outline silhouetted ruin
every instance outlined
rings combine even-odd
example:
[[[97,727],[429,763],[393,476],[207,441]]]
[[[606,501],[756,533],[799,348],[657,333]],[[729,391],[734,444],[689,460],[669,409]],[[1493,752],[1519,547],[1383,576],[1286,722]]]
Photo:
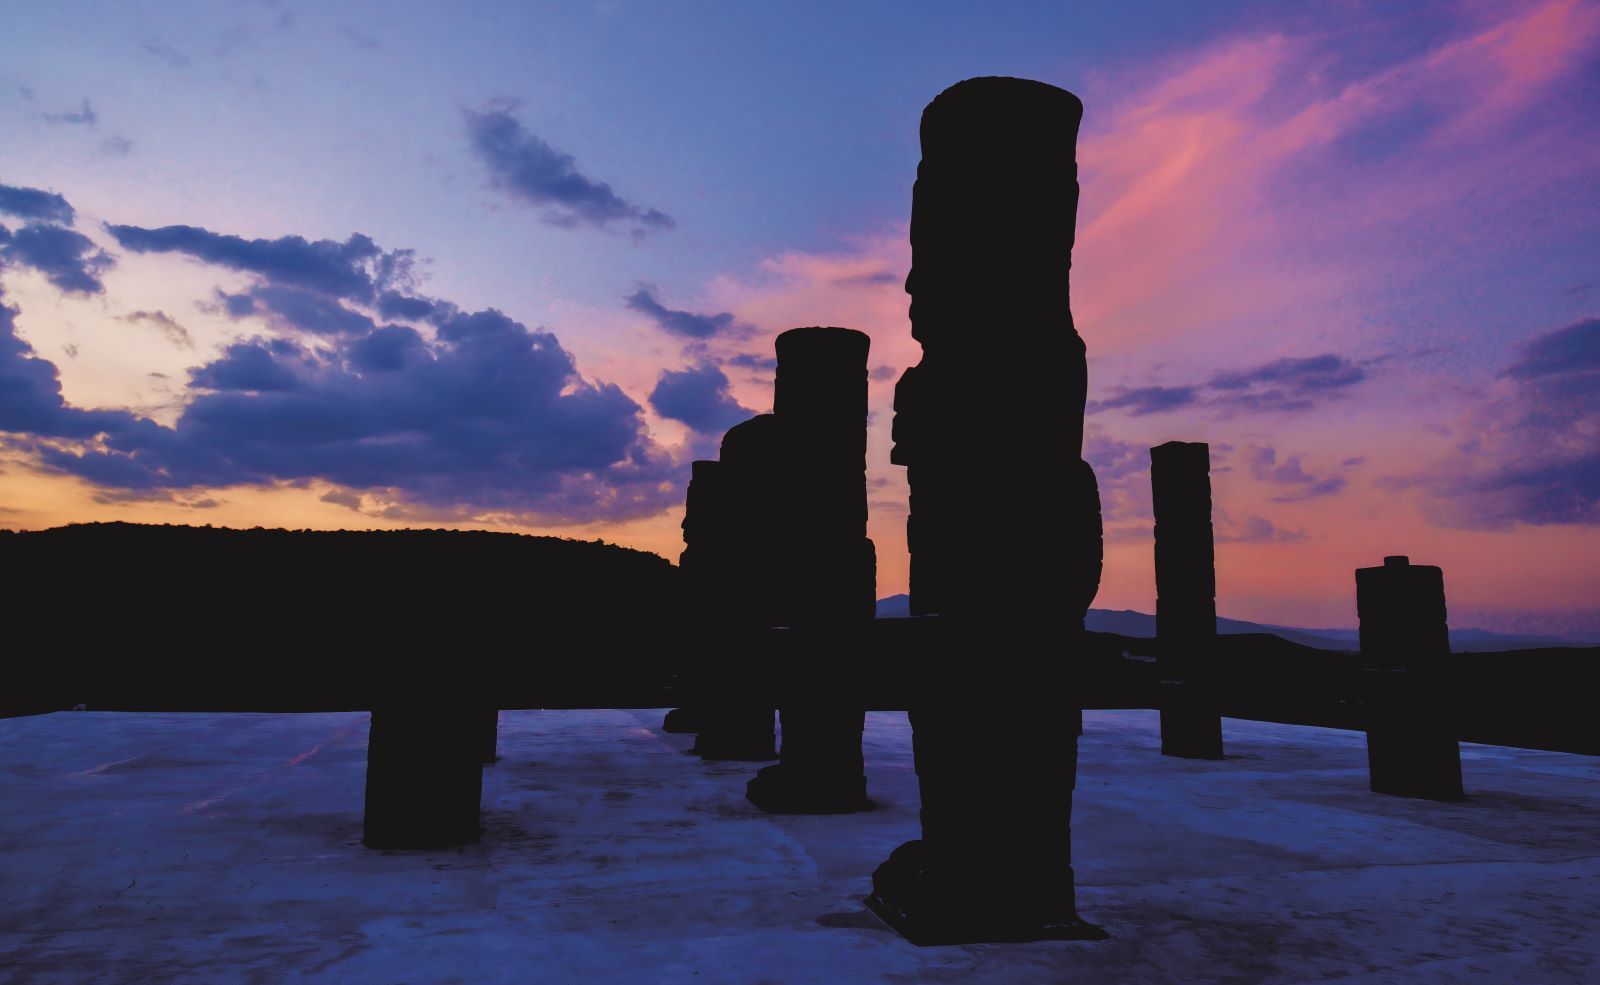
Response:
[[[679,669],[683,689],[699,693],[704,687],[704,678],[714,652],[716,629],[723,617],[729,571],[729,519],[723,504],[721,482],[721,463],[715,460],[695,460],[691,466],[691,476],[686,493],[684,517],[681,524],[685,546],[678,563],[684,580],[688,635]],[[668,732],[697,733],[704,727],[708,714],[703,705],[693,705],[670,710],[662,726]]]
[[[697,591],[714,586],[719,596],[704,598],[702,605],[722,607],[709,624],[700,680],[700,725],[694,752],[706,759],[759,761],[776,759],[775,707],[762,684],[768,671],[759,648],[759,638],[773,625],[777,602],[774,587],[773,549],[776,532],[771,506],[781,488],[783,458],[778,423],[772,414],[762,414],[733,427],[723,436],[718,466],[701,471],[714,479],[695,511],[695,523],[703,521],[712,532],[710,540],[719,545],[710,556],[695,556],[690,565],[701,568]],[[711,512],[703,508],[708,498],[715,507]]]
[[[1389,556],[1380,567],[1356,569],[1357,599],[1361,652],[1368,684],[1368,752],[1371,789],[1376,792],[1440,800],[1460,800],[1463,794],[1459,748],[1451,704],[1445,693],[1450,652],[1442,571],[1438,566],[1411,565],[1406,556]]]
[[[1173,441],[1151,448],[1157,602],[1155,641],[1083,629],[1101,579],[1103,544],[1097,477],[1082,455],[1087,359],[1068,302],[1078,192],[1075,143],[1083,106],[1072,93],[1030,80],[978,77],[950,87],[924,109],[912,219],[911,322],[924,354],[895,386],[892,461],[909,469],[912,619],[874,620],[876,551],[866,532],[867,335],[841,327],[799,327],[778,336],[774,408],[728,430],[717,461],[694,461],[685,506],[681,563],[596,542],[452,531],[329,532],[90,524],[37,532],[0,531],[0,559],[18,578],[7,602],[55,634],[66,659],[41,659],[7,691],[0,715],[58,708],[293,711],[370,709],[362,843],[376,850],[438,849],[478,841],[484,766],[497,761],[499,708],[659,708],[682,700],[663,728],[698,733],[693,752],[709,760],[779,761],[748,781],[746,797],[766,812],[841,813],[869,808],[861,739],[867,709],[910,709],[922,838],[901,844],[872,874],[868,906],[916,945],[1105,937],[1077,914],[1070,822],[1082,708],[1160,708],[1162,754],[1222,759],[1221,716],[1366,730],[1372,791],[1435,800],[1463,799],[1459,739],[1600,755],[1591,706],[1600,648],[1451,656],[1441,569],[1396,556],[1356,571],[1360,653],[1319,651],[1266,633],[1218,637],[1208,444]]]
[[[866,705],[858,696],[840,699],[841,675],[852,674],[875,609],[875,554],[865,534],[866,359],[870,340],[862,333],[834,326],[793,329],[778,336],[774,410],[732,427],[723,438],[720,462],[695,462],[683,524],[686,547],[682,557],[699,641],[687,688],[696,703],[669,714],[665,727],[698,732],[695,752],[708,759],[775,759],[771,694],[784,694],[782,760],[750,781],[749,798],[765,810],[784,812],[841,812],[867,807],[860,743]],[[774,650],[773,628],[788,634],[783,646]]]
[[[782,731],[781,762],[762,770],[748,785],[748,799],[769,812],[844,812],[868,808],[861,743],[866,707],[848,678],[858,676],[866,629],[875,617],[875,551],[865,532],[867,513],[865,477],[868,336],[856,331],[831,326],[788,330],[776,339],[777,368],[773,415],[783,447],[782,479],[766,506],[774,534],[769,567],[779,606],[771,618],[794,637],[786,663],[773,669],[779,691]]]
[[[1077,749],[1077,709],[1069,663],[1082,650],[1084,613],[1098,583],[1100,524],[1092,471],[1081,460],[1087,361],[1069,309],[1069,272],[1077,202],[1075,143],[1083,106],[1073,94],[1041,83],[1011,78],[980,78],[957,83],[924,110],[911,227],[913,267],[907,279],[914,336],[923,345],[923,360],[904,374],[896,390],[893,461],[909,466],[912,611],[939,619],[910,698],[924,837],[901,846],[875,873],[869,905],[901,933],[918,944],[1101,936],[1076,916],[1069,819]],[[1023,462],[1039,463],[1033,482],[1019,489],[1011,474]],[[1024,526],[1011,534],[997,529],[997,517],[1016,516]]]
[[[1174,441],[1150,448],[1154,515],[1157,637],[1160,644],[1160,669],[1163,686],[1159,704],[1162,754],[1191,758],[1220,759],[1223,755],[1221,720],[1216,708],[1212,665],[1216,642],[1216,621],[1214,551],[1208,444]]]

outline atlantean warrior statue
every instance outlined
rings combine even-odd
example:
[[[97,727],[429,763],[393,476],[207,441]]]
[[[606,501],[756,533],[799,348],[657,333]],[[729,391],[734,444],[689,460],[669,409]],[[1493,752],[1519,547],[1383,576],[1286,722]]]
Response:
[[[914,615],[937,617],[936,652],[923,653],[911,707],[923,837],[899,847],[874,875],[871,907],[918,944],[1104,936],[1076,917],[1069,828],[1076,762],[1078,702],[1069,668],[1082,646],[1083,618],[1098,586],[1102,554],[1099,503],[1093,472],[1081,459],[1086,386],[1086,355],[1069,310],[1069,272],[1078,194],[1074,145],[1083,107],[1073,94],[1045,84],[1011,78],[980,78],[957,83],[924,110],[911,228],[913,268],[907,281],[914,335],[924,355],[896,386],[893,461],[908,466],[910,486],[911,603]]]

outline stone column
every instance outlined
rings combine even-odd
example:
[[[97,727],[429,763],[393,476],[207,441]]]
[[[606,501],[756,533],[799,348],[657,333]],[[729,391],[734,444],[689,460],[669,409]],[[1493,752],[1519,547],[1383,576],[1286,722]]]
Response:
[[[454,703],[431,703],[415,698],[377,706],[372,710],[368,749],[363,844],[376,849],[435,849],[475,842],[480,838],[479,811],[481,797],[483,713],[481,709]]]
[[[1070,814],[1076,764],[1078,703],[1069,666],[1082,644],[1083,616],[1099,582],[1100,522],[1093,472],[1081,461],[1086,358],[1069,309],[1068,282],[1077,200],[1075,141],[1083,106],[1073,94],[1035,81],[980,77],[942,92],[924,111],[911,228],[913,267],[907,281],[914,335],[924,355],[897,385],[894,461],[909,466],[912,610],[938,619],[937,645],[919,663],[910,710],[922,803],[922,839],[901,845],[874,874],[869,906],[917,944],[1101,937],[1104,933],[1077,918],[1070,850]]]
[[[1216,607],[1211,492],[1209,478],[1209,447],[1205,443],[1172,441],[1150,449],[1152,490],[1155,518],[1155,563],[1157,594],[1157,635],[1159,646],[1161,749],[1165,755],[1205,759],[1223,759],[1221,724],[1215,689]]]
[[[1356,578],[1361,651],[1367,684],[1369,783],[1374,792],[1439,800],[1464,799],[1458,742],[1449,700],[1448,676],[1449,642],[1442,570],[1436,566],[1411,565],[1407,556],[1386,556],[1383,566],[1357,569]]]
[[[701,589],[706,606],[719,610],[713,619],[714,633],[702,690],[706,697],[694,752],[706,759],[759,761],[777,759],[774,716],[768,669],[758,657],[770,627],[774,625],[774,536],[770,505],[781,483],[782,441],[775,415],[763,414],[735,426],[724,435],[720,453],[715,520],[720,546]]]
[[[679,733],[699,733],[706,713],[701,692],[706,683],[707,664],[715,644],[715,626],[724,614],[723,584],[728,563],[727,522],[720,461],[698,459],[691,464],[691,478],[687,489],[684,518],[681,522],[685,547],[679,558],[680,574],[686,583],[685,600],[692,610],[686,621],[691,628],[691,637],[678,657],[678,685],[697,702],[669,711],[663,722],[664,731]]]
[[[814,327],[785,331],[776,341],[777,364],[774,410],[783,446],[781,478],[768,505],[773,547],[774,624],[786,628],[791,637],[775,670],[782,728],[781,762],[763,770],[748,784],[747,797],[766,812],[835,813],[868,809],[861,741],[865,714],[859,670],[865,636],[875,614],[875,553],[865,534],[867,508],[865,482],[868,335],[844,328]]]

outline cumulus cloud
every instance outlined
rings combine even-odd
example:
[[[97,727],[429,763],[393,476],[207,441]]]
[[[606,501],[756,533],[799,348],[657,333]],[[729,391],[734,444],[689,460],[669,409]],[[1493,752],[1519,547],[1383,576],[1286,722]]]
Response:
[[[152,228],[125,225],[106,225],[107,230],[122,248],[138,253],[180,253],[208,263],[261,276],[281,287],[301,287],[353,301],[370,302],[381,289],[409,277],[412,250],[384,252],[366,235],[354,234],[342,243],[331,240],[309,241],[297,235],[270,239],[246,239],[183,224]]]
[[[12,186],[0,183],[0,213],[21,219],[61,224],[72,224],[74,217],[74,210],[62,195],[45,191],[40,189]]]
[[[657,209],[638,206],[619,196],[608,183],[589,178],[578,170],[574,157],[557,149],[529,130],[503,105],[480,112],[466,111],[467,129],[471,150],[489,172],[491,186],[515,200],[543,209],[543,220],[564,229],[584,225],[602,229],[614,224],[629,226],[636,233],[674,229],[674,220]]]
[[[360,335],[372,332],[378,327],[371,317],[343,303],[338,297],[302,288],[269,283],[255,286],[239,294],[219,292],[225,312],[233,319],[256,315],[285,331],[299,330],[322,335]]]
[[[63,397],[56,365],[36,355],[31,347],[16,334],[16,321],[19,311],[0,295],[0,431],[47,439],[89,439],[99,433],[123,426],[130,417],[123,412],[82,410],[67,405]]]
[[[64,226],[45,223],[30,223],[13,232],[0,225],[0,266],[13,264],[38,270],[55,286],[64,292],[90,294],[103,292],[101,274],[115,264],[112,258],[97,247],[88,237]]]
[[[729,380],[723,372],[713,365],[704,364],[690,369],[663,371],[649,398],[650,404],[662,417],[679,421],[701,434],[716,435],[753,416],[755,412],[740,405],[729,392]]]
[[[668,308],[657,299],[651,289],[641,286],[636,292],[624,299],[628,308],[647,316],[659,327],[671,334],[690,339],[705,339],[721,333],[725,333],[735,326],[734,314],[727,312],[708,314]]]
[[[120,245],[139,252],[172,252],[252,275],[252,283],[239,293],[217,292],[217,310],[233,318],[258,317],[279,334],[240,340],[189,373],[185,404],[171,428],[129,412],[80,410],[63,402],[55,366],[37,356],[13,331],[15,309],[6,308],[0,330],[0,424],[7,447],[27,453],[43,469],[84,478],[112,499],[166,498],[230,485],[322,481],[388,507],[431,517],[516,516],[537,522],[619,520],[656,513],[681,498],[681,468],[647,435],[641,406],[615,385],[586,379],[552,333],[528,327],[495,309],[466,312],[449,302],[409,295],[409,251],[384,251],[359,233],[342,242],[291,237],[251,240],[192,227],[108,227]],[[165,312],[136,311],[124,319],[156,327],[177,342],[188,334]],[[392,316],[421,323],[421,327],[379,321]]]
[[[1182,408],[1203,408],[1224,416],[1239,413],[1276,413],[1308,410],[1321,401],[1340,398],[1369,377],[1367,369],[1338,354],[1326,353],[1315,356],[1284,358],[1242,370],[1217,373],[1202,383],[1175,386],[1120,387],[1108,398],[1088,403],[1089,414],[1118,409],[1134,416],[1168,412]]]

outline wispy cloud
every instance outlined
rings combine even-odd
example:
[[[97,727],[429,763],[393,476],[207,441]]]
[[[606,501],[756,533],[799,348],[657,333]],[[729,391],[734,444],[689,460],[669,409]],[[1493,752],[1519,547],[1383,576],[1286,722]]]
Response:
[[[527,129],[508,107],[492,107],[481,112],[465,111],[470,149],[488,171],[491,185],[515,201],[541,208],[543,221],[563,228],[625,226],[637,234],[673,229],[674,219],[657,209],[639,206],[619,196],[608,183],[590,178],[578,170],[576,159]]]
[[[669,308],[657,299],[653,289],[642,285],[638,290],[624,299],[627,307],[648,317],[660,328],[672,334],[685,338],[702,340],[721,334],[725,334],[737,326],[732,312],[702,313]]]
[[[89,101],[85,98],[79,110],[40,114],[47,123],[55,125],[76,125],[92,127],[98,123],[98,116]]]
[[[1116,387],[1111,397],[1088,403],[1088,413],[1117,410],[1138,416],[1199,407],[1223,413],[1280,413],[1309,410],[1318,402],[1347,395],[1348,391],[1368,378],[1367,370],[1342,356],[1330,353],[1309,357],[1282,358],[1242,370],[1218,372],[1203,383],[1176,386]]]

